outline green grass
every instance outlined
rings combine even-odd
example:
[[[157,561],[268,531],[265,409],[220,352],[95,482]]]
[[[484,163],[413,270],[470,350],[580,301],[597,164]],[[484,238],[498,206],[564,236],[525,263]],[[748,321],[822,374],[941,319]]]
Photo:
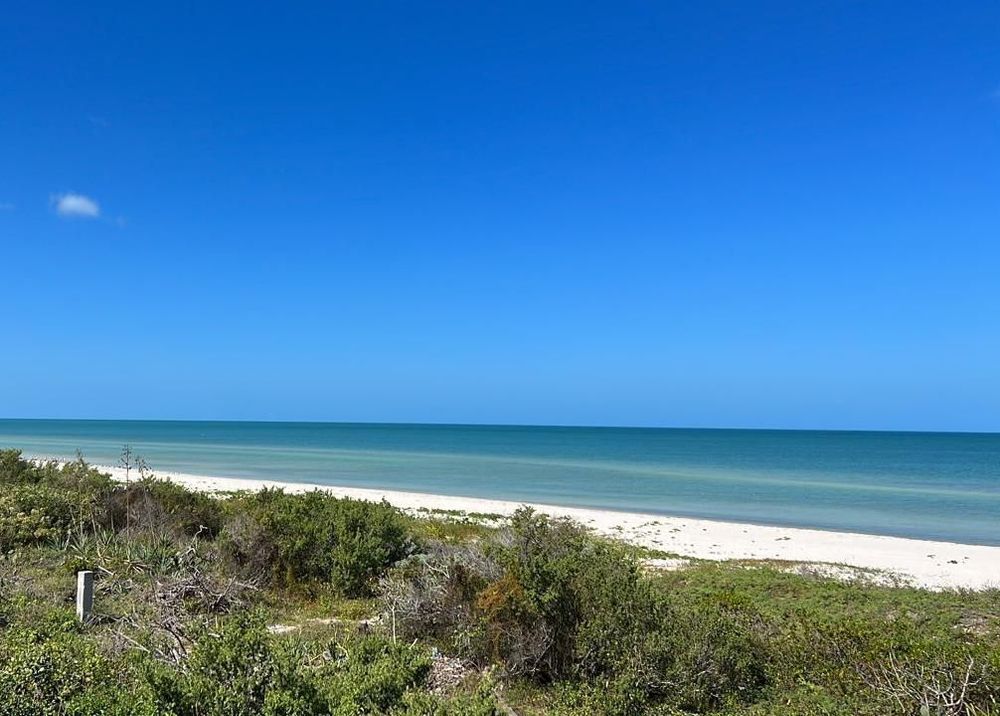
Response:
[[[1000,635],[1000,591],[933,591],[908,587],[883,587],[786,573],[776,566],[756,565],[750,568],[740,563],[699,562],[683,570],[656,574],[655,578],[667,590],[684,592],[696,597],[715,598],[725,595],[753,605],[765,616],[778,620],[794,617],[822,616],[826,619],[864,618],[874,620],[907,617],[929,628],[961,629],[973,625],[983,635]]]
[[[409,517],[409,530],[416,540],[434,540],[446,543],[461,544],[485,539],[497,531],[496,525],[484,524],[479,519],[468,516],[439,515],[435,513],[427,513],[427,516]]]

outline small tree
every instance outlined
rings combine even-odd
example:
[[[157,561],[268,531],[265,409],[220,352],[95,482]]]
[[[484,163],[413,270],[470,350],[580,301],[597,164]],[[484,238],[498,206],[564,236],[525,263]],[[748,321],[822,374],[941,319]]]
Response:
[[[122,448],[119,459],[119,466],[125,470],[126,497],[125,511],[126,527],[127,532],[130,526],[130,514],[129,497],[130,475],[132,470],[136,470],[140,474],[140,479],[144,479],[151,475],[151,471],[147,463],[143,457],[135,453],[131,445],[126,443]]]

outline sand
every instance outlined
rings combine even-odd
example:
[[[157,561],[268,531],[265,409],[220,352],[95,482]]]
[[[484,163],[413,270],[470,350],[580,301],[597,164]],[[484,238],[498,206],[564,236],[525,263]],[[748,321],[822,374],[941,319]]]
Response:
[[[319,489],[341,497],[388,502],[397,507],[418,514],[425,510],[508,515],[524,504],[550,516],[570,518],[603,535],[688,558],[707,560],[778,560],[789,564],[781,565],[791,571],[806,572],[843,579],[859,579],[881,583],[901,583],[935,590],[1000,588],[1000,547],[962,544],[820,530],[770,526],[688,518],[399,491],[207,476],[157,471],[156,476],[202,491],[221,492],[279,487],[293,493]],[[683,568],[684,560],[651,560],[650,566],[672,569]],[[98,465],[117,479],[124,480],[124,469]]]

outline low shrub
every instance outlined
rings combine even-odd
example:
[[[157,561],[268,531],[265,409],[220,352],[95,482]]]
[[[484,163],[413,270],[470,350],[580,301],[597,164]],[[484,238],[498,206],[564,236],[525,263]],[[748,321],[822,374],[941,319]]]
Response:
[[[5,551],[20,545],[65,539],[74,525],[85,520],[85,513],[75,495],[40,484],[19,484],[4,487],[0,494],[0,550]]]
[[[180,550],[177,544],[167,536],[160,534],[130,534],[101,529],[90,532],[81,531],[72,533],[63,554],[63,565],[68,573],[87,569],[105,574],[115,574],[126,577],[139,574],[160,575],[173,571],[179,567]]]
[[[379,583],[379,594],[393,633],[405,639],[426,638],[449,643],[460,651],[469,652],[461,644],[473,620],[474,604],[480,591],[504,574],[498,565],[474,546],[456,547],[441,543],[429,543],[424,552],[412,555],[397,565]]]
[[[72,490],[82,497],[98,497],[113,489],[115,484],[109,476],[90,466],[80,457],[61,464],[55,461],[47,461],[41,462],[23,459],[21,451],[13,449],[0,450],[0,484],[9,485],[44,485],[55,489]]]
[[[396,644],[382,637],[369,635],[332,643],[319,654],[303,643],[278,638],[269,634],[259,613],[248,613],[230,618],[213,629],[202,632],[181,671],[150,663],[146,673],[158,712],[181,716],[309,716],[379,714],[442,716],[492,716],[496,713],[490,693],[483,691],[447,701],[421,690],[431,669],[431,659],[426,650],[407,644]],[[305,666],[310,660],[319,664],[311,669]]]
[[[239,614],[225,621],[217,629],[201,631],[183,669],[179,671],[157,664],[150,664],[146,673],[159,712],[176,716],[216,716],[299,715],[322,714],[321,702],[311,675],[303,666],[301,656],[294,647],[277,642],[267,631],[262,615],[254,612]]]
[[[421,686],[426,680],[431,668],[431,659],[426,651],[408,644],[394,643],[382,637],[366,636],[348,642],[331,644],[329,651],[333,659],[317,673],[318,688],[331,713],[359,713],[386,713],[403,704],[405,694]]]
[[[0,452],[0,483],[9,484],[19,484],[28,480],[27,476],[32,466],[27,461],[23,459],[21,451],[16,449],[2,449]]]
[[[479,557],[440,550],[436,556],[413,559],[396,569],[382,584],[382,599],[407,635],[452,633],[454,646],[480,664],[500,663],[509,675],[528,677],[537,683],[561,682],[567,707],[611,714],[642,714],[654,709],[705,712],[731,705],[751,703],[769,684],[767,652],[757,628],[757,615],[748,606],[732,600],[678,600],[643,574],[630,550],[592,537],[577,525],[522,509],[513,516],[508,530],[500,534]]]
[[[337,498],[319,491],[293,495],[277,489],[267,489],[256,493],[235,497],[228,506],[230,514],[241,515],[224,529],[223,546],[237,563],[243,565],[259,565],[262,554],[268,556],[271,576],[281,584],[291,585],[315,582],[328,583],[347,596],[369,596],[376,581],[391,566],[409,554],[414,549],[407,533],[406,523],[399,512],[388,504]]]
[[[19,625],[0,632],[0,712],[6,716],[63,716],[68,714],[118,716],[141,716],[162,713],[155,708],[152,692],[144,683],[142,672],[136,661],[125,657],[113,658],[102,653],[94,642],[80,633],[69,612],[57,612],[46,622],[28,627]]]
[[[878,622],[862,617],[814,627],[809,641],[798,643],[776,651],[784,656],[799,654],[800,663],[809,663],[807,653],[822,658],[825,663],[813,665],[810,672],[823,675],[835,693],[844,698],[853,691],[866,691],[882,713],[920,713],[922,708],[944,716],[987,713],[1000,702],[1000,642],[956,638],[952,630],[929,628],[908,615],[898,615]]]
[[[65,539],[72,529],[89,529],[99,512],[99,503],[115,489],[110,478],[91,468],[79,459],[62,465],[52,462],[38,463],[23,459],[18,450],[0,450],[0,550],[6,551],[16,546]]]
[[[223,511],[220,501],[204,493],[194,491],[173,482],[148,477],[125,486],[121,486],[107,494],[101,508],[101,522],[104,527],[117,530],[127,529],[136,532],[150,532],[168,534],[179,537],[199,535],[204,538],[214,538],[222,527]]]

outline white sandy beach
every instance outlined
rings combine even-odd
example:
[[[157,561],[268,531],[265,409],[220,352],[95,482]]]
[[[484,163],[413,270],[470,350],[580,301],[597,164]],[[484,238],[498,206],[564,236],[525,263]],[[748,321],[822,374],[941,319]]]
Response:
[[[612,511],[398,491],[208,476],[157,471],[156,475],[202,491],[220,492],[280,487],[292,493],[319,489],[341,497],[388,502],[406,511],[441,510],[509,515],[524,504],[551,516],[571,518],[601,535],[622,539],[631,543],[692,558],[710,560],[778,560],[796,563],[788,567],[843,578],[857,576],[857,572],[837,565],[876,571],[892,579],[931,589],[981,589],[1000,586],[1000,547],[971,545],[808,529],[781,527]],[[117,479],[125,480],[124,469],[98,465]],[[676,566],[676,562],[666,561],[665,566]]]

